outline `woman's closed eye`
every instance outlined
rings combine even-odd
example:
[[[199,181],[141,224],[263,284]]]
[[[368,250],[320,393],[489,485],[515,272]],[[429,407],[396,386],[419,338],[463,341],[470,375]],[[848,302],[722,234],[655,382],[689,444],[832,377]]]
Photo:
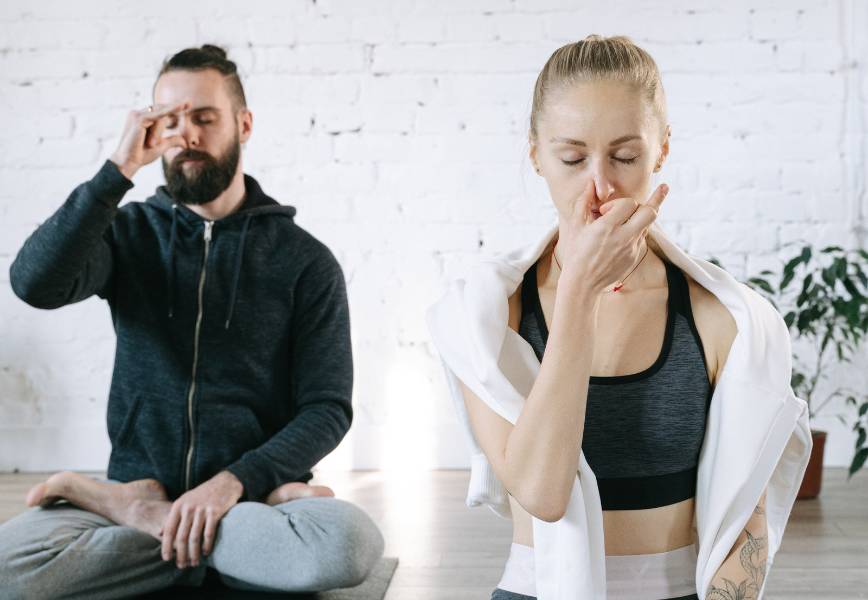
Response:
[[[635,163],[638,155],[627,158],[624,158],[616,156],[610,157],[614,160],[623,164],[631,164]],[[561,159],[564,165],[570,166],[574,166],[579,164],[585,161],[585,158],[580,158],[572,161]]]

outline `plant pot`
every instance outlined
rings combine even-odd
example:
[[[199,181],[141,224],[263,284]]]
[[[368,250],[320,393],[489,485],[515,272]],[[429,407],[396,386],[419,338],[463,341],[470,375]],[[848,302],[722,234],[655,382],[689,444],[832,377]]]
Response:
[[[809,461],[796,499],[810,499],[815,498],[819,495],[821,488],[823,464],[824,447],[827,433],[824,431],[811,430],[813,445]]]

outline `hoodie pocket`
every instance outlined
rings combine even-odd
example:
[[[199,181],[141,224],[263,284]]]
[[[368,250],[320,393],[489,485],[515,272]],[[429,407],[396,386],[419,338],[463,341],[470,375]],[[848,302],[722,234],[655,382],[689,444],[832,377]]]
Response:
[[[133,395],[131,401],[124,403],[117,398],[110,398],[107,420],[110,438],[113,447],[123,447],[128,441],[136,421],[143,402],[141,395]]]
[[[267,438],[254,412],[247,405],[217,402],[210,402],[199,406],[197,414],[196,468],[203,480],[224,469],[240,459],[246,452],[256,449],[266,442]]]

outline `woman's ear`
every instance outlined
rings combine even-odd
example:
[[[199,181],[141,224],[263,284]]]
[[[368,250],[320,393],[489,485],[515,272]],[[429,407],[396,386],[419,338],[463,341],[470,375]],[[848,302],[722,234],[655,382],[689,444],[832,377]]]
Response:
[[[528,134],[529,146],[529,157],[531,161],[532,165],[537,173],[540,174],[540,170],[537,159],[537,146],[533,134],[529,130]]]
[[[670,148],[671,126],[667,125],[665,137],[661,145],[659,158],[658,159],[653,172],[655,173],[660,171],[665,161],[668,156]]]

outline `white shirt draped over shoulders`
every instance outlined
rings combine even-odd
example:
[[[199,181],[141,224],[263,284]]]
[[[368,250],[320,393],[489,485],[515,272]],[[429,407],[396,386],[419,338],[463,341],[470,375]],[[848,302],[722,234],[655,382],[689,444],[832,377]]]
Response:
[[[686,255],[655,223],[650,232],[668,260],[716,296],[732,314],[739,329],[712,398],[697,476],[696,517],[699,542],[696,580],[699,599],[703,599],[712,578],[734,544],[762,494],[767,488],[768,568],[772,564],[810,455],[811,439],[806,402],[795,397],[790,387],[791,353],[789,332],[778,312],[767,301],[712,263]],[[486,505],[505,518],[510,516],[507,492],[498,481],[474,437],[463,402],[459,379],[496,413],[514,424],[541,367],[530,345],[508,326],[508,299],[557,232],[556,226],[536,243],[474,266],[465,278],[454,281],[445,295],[427,311],[427,325],[442,359],[451,397],[470,444],[472,472],[467,502],[470,506]],[[602,511],[595,477],[582,453],[566,515],[554,524],[533,519],[537,593],[540,600],[606,599],[605,562]]]

